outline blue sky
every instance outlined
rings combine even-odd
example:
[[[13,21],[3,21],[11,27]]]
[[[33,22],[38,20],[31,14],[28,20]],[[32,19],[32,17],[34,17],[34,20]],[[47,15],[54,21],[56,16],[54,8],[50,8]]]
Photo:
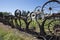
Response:
[[[47,1],[49,0],[0,0],[0,11],[5,12],[10,12],[15,13],[13,12],[17,9],[20,9],[21,11],[24,10],[29,11],[27,10],[32,11],[33,11],[36,6],[41,6]]]

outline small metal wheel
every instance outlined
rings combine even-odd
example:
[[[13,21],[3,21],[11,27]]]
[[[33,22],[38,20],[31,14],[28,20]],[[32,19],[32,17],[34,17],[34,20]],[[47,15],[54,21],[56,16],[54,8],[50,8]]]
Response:
[[[20,29],[21,27],[21,11],[18,9],[16,9],[14,15],[15,13],[15,16],[13,20],[14,24],[15,24],[16,28]],[[15,22],[14,23],[14,21],[15,21]]]
[[[15,13],[16,18],[17,17],[21,16],[21,11],[18,9],[16,9],[14,15]]]
[[[30,16],[32,21],[31,22],[29,25],[29,29],[32,31],[39,33],[40,31],[38,23],[36,21],[36,13],[35,12],[31,12]]]

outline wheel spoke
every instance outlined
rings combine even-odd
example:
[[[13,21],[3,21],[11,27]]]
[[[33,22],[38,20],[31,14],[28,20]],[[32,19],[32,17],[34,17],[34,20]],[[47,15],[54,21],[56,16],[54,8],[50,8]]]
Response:
[[[55,8],[60,8],[60,6],[54,6],[56,7],[52,7]]]
[[[46,4],[46,6],[44,7],[44,10],[47,10],[47,11],[45,11],[45,13],[49,13],[48,11],[48,9],[52,15],[52,13],[57,13],[59,11],[58,9],[60,9],[59,7],[60,7],[60,4],[58,4],[57,2],[51,2],[51,3]],[[49,7],[51,7],[52,8],[52,10],[49,10]],[[54,11],[53,10],[54,10]]]
[[[58,11],[56,12],[60,11],[60,10],[55,8],[54,11]]]

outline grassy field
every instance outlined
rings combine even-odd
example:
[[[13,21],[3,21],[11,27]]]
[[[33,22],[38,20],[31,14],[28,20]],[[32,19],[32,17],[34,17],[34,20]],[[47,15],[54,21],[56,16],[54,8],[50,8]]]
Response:
[[[28,37],[28,34],[20,32],[19,30],[6,27],[1,24],[0,25],[0,40],[35,40],[34,37],[33,38],[30,34]],[[36,21],[32,21],[29,26],[29,30],[30,29],[33,27],[34,27],[37,29],[34,31],[39,32],[40,32],[39,27]],[[49,30],[48,32],[48,25],[50,21],[51,23],[51,20],[47,20],[44,25],[44,29],[47,34],[48,34]],[[53,28],[51,27],[53,27],[55,22],[59,24],[59,21],[55,21],[50,24],[50,27],[51,25],[50,30],[53,31]],[[21,21],[22,28],[26,28],[25,22],[22,20]],[[42,24],[43,20],[38,20],[39,23]],[[16,26],[15,20],[13,20],[13,24]],[[19,20],[17,20],[18,25],[20,25]]]
[[[11,28],[5,27],[4,26],[0,24],[1,25],[0,28],[0,40],[23,40],[23,38],[22,38],[16,34],[15,33]]]
[[[31,35],[27,33],[19,31],[20,30],[10,28],[9,26],[5,25],[4,25],[0,23],[0,40],[37,40],[37,38],[35,38]]]

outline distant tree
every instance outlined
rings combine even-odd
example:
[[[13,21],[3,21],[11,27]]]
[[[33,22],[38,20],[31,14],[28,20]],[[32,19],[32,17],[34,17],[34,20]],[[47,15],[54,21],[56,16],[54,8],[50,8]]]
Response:
[[[0,12],[0,17],[2,17],[12,15],[10,12]]]
[[[0,13],[0,17],[3,17],[3,13],[1,11]]]
[[[30,12],[31,11],[27,11],[27,16]]]
[[[22,16],[26,16],[25,17],[27,16],[27,12],[23,10],[22,12]]]
[[[4,16],[7,16],[12,15],[10,12],[2,12]]]

